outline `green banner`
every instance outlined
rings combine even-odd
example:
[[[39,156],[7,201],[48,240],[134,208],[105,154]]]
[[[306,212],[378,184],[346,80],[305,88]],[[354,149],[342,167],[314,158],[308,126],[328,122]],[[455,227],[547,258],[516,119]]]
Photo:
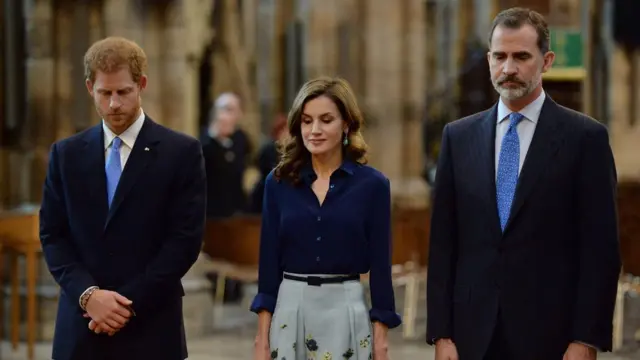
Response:
[[[579,30],[567,29],[550,29],[550,48],[556,55],[553,68],[581,68],[584,66],[583,59],[583,41],[581,32]]]

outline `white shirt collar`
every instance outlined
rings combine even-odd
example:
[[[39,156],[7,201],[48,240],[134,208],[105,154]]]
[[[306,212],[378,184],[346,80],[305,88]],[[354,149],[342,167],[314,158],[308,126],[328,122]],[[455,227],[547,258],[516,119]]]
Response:
[[[538,121],[542,107],[544,103],[546,96],[545,92],[543,90],[540,95],[532,102],[523,108],[519,113],[523,115],[527,119],[535,123]],[[498,104],[497,114],[497,122],[499,123],[509,117],[512,112],[504,103],[501,97]]]
[[[135,142],[144,123],[145,115],[144,111],[140,108],[140,114],[138,118],[121,134],[119,136],[123,143],[131,149],[132,149]],[[106,150],[111,144],[111,143],[116,136],[108,127],[102,119],[102,124],[104,135],[104,146]]]

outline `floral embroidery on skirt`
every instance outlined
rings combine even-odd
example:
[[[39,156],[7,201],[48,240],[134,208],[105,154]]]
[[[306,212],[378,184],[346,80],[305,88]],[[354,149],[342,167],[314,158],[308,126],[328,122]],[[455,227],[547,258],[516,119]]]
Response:
[[[362,285],[358,282],[346,282],[342,284],[327,284],[320,286],[310,286],[305,283],[284,279],[280,287],[276,308],[272,320],[270,335],[271,358],[277,360],[370,360],[372,356],[372,331]]]

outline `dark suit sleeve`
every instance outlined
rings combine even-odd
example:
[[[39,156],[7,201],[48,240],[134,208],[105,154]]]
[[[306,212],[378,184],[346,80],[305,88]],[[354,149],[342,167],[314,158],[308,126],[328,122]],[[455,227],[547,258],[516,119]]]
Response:
[[[132,306],[138,316],[143,316],[151,312],[154,305],[161,303],[169,293],[174,292],[176,286],[198,258],[202,245],[205,220],[206,190],[206,179],[202,149],[199,142],[194,141],[187,148],[180,163],[186,166],[175,169],[178,174],[172,190],[171,200],[166,204],[168,213],[167,218],[168,223],[166,237],[162,246],[156,256],[147,266],[143,273],[135,277],[117,292],[129,299],[133,302]]]
[[[607,132],[604,127],[599,126],[586,132],[583,144],[581,165],[576,196],[577,202],[577,215],[580,244],[578,250],[580,254],[580,270],[573,325],[573,340],[593,345],[604,351],[612,351],[612,324],[618,278],[621,267],[619,248],[616,203],[616,191],[617,175]]]
[[[435,187],[435,194],[432,206],[432,211],[428,266],[427,294],[427,342],[433,345],[433,340],[441,338],[451,338],[453,330],[452,321],[452,307],[453,285],[455,277],[456,247],[457,243],[456,210],[454,179],[449,132],[450,127],[448,125],[444,127],[437,169]]]
[[[82,264],[70,236],[69,223],[65,201],[63,183],[60,172],[58,147],[55,143],[51,148],[47,174],[44,184],[43,197],[39,214],[40,229],[39,229],[44,258],[51,273],[55,280],[66,294],[72,299],[79,299],[82,293],[91,286],[97,285],[95,281]]]

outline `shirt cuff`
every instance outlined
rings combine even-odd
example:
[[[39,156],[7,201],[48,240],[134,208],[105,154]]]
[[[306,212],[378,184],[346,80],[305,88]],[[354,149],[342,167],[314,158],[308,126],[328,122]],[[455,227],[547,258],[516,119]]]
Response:
[[[596,346],[583,342],[579,341],[575,341],[575,343],[581,344],[592,348],[599,352],[601,352],[601,350]]]
[[[258,293],[255,297],[251,305],[250,310],[256,314],[262,310],[268,311],[273,314],[275,310],[276,302],[276,298],[270,295],[262,293]]]
[[[400,315],[392,311],[376,309],[371,309],[369,313],[371,321],[373,322],[377,321],[382,323],[386,325],[390,329],[395,328],[402,324],[402,320]]]

